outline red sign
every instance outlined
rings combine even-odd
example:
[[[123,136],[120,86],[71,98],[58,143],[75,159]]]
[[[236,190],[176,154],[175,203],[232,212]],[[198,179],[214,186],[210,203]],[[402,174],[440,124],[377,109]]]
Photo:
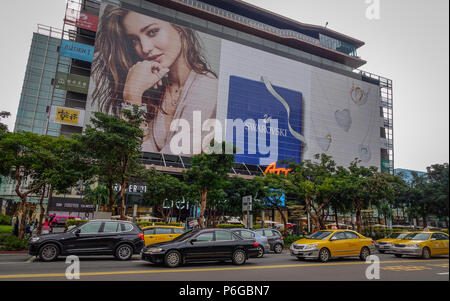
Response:
[[[66,14],[65,22],[68,24],[74,25],[74,26],[92,31],[97,31],[98,23],[98,17],[94,15],[92,15],[82,11],[80,12],[73,9],[67,9]]]
[[[77,27],[85,29],[96,32],[97,31],[98,21],[98,17],[94,15],[89,14],[84,12],[80,12],[79,18],[77,19],[76,24]]]

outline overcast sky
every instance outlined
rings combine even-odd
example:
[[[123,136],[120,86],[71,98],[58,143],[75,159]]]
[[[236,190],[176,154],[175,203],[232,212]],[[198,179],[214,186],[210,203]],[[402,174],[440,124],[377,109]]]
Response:
[[[246,0],[248,2],[301,22],[319,25],[329,22],[328,27],[366,42],[366,45],[359,49],[358,55],[369,62],[360,69],[392,79],[394,86],[394,133],[395,167],[423,171],[431,164],[449,162],[449,0],[380,0],[379,20],[377,17],[377,10],[371,10],[374,20],[367,19],[367,10],[376,0]],[[2,95],[0,102],[0,110],[11,111],[12,117],[3,121],[13,130],[19,102],[33,32],[37,30],[37,24],[43,24],[62,29],[65,6],[65,0],[9,0],[3,1],[0,13],[0,38],[3,42],[0,48],[0,79]]]

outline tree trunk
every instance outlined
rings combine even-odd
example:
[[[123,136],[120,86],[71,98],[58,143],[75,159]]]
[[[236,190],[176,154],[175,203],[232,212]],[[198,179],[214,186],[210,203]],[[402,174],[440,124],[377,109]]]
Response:
[[[205,189],[203,189],[201,193],[201,200],[199,222],[202,229],[206,228],[205,226],[204,217],[205,209],[206,211],[207,195],[208,191]]]
[[[334,210],[335,220],[337,229],[339,229],[339,222],[338,217],[337,210]]]
[[[161,215],[164,222],[167,223],[167,220],[165,215],[163,206],[161,206],[160,203],[157,207],[159,212],[160,212]]]
[[[43,204],[43,200],[45,196],[46,187],[44,184],[43,190],[40,201],[39,206],[40,204],[40,213],[39,224],[37,233],[38,237],[41,233],[42,229],[42,221],[45,215],[45,210]]]
[[[123,180],[121,186],[121,190],[120,194],[121,198],[121,215],[120,219],[122,220],[126,220],[125,213],[125,194],[126,180]]]
[[[286,234],[287,228],[287,222],[286,218],[281,209],[279,206],[276,206],[276,208],[280,214],[282,218],[284,226],[284,231]]]
[[[320,223],[318,219],[318,215],[312,213],[310,207],[313,207],[313,209],[315,209],[312,204],[311,205],[311,201],[309,197],[307,197],[305,201],[306,203],[305,209],[306,209],[310,216],[313,220],[313,222],[316,227],[316,229],[320,229]]]

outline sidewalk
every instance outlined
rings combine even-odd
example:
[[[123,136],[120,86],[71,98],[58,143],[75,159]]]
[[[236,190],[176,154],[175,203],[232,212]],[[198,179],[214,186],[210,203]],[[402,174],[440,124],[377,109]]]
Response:
[[[32,258],[34,256],[32,256],[25,252],[23,253],[12,253],[0,252],[0,264],[11,263],[15,263],[26,262]]]

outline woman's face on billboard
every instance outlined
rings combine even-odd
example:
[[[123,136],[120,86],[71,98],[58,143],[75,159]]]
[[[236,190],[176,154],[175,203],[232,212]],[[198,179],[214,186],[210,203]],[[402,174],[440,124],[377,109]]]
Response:
[[[180,55],[182,51],[182,45],[180,33],[170,23],[147,16],[133,12],[129,12],[123,19],[123,25],[129,39],[138,56],[143,60],[154,61],[160,64],[164,67],[170,68],[173,65]]]

